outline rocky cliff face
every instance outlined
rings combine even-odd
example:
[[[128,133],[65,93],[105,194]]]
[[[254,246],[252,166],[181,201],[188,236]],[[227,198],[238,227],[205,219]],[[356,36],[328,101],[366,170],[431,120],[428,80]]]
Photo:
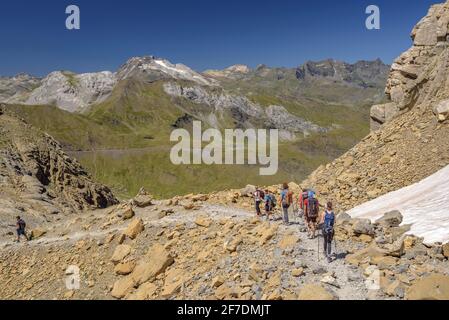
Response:
[[[432,7],[426,17],[418,23],[411,34],[414,41],[413,47],[400,56],[393,65],[385,91],[391,100],[388,104],[374,106],[372,110],[373,129],[380,129],[371,133],[360,143],[342,157],[314,172],[302,185],[317,188],[323,198],[336,201],[342,209],[347,209],[421,180],[449,164],[449,124],[447,120],[448,112],[449,84],[448,80],[449,66],[449,44],[446,40],[447,28],[449,21],[449,2]]]
[[[265,108],[243,96],[233,95],[219,89],[212,93],[202,86],[185,87],[177,83],[169,82],[164,84],[164,89],[166,93],[174,97],[178,97],[186,99],[195,103],[208,106],[210,110],[204,118],[207,123],[212,127],[219,128],[220,124],[217,118],[225,112],[228,112],[234,120],[237,127],[244,128],[254,128],[257,124],[261,125],[265,128],[280,129],[280,140],[291,140],[295,139],[297,134],[306,135],[316,132],[325,132],[328,130],[294,115],[288,112],[286,108],[282,106],[272,105]]]
[[[335,81],[364,88],[371,87],[371,88],[383,86],[385,82],[385,78],[389,70],[389,66],[384,64],[381,60],[369,61],[359,61],[353,64],[328,59],[323,61],[315,62],[310,61],[297,68],[296,73],[297,78],[301,81],[315,81],[319,80],[324,81]]]
[[[50,74],[44,79],[39,87],[32,92],[26,101],[27,105],[45,105],[43,104],[55,105],[64,110],[71,112],[80,112],[92,104],[102,102],[110,95],[117,81],[113,73],[105,71],[106,72],[79,74],[79,75],[67,72],[61,72],[57,71]]]
[[[411,35],[414,45],[395,60],[390,73],[385,91],[390,102],[386,104],[374,106],[371,111],[372,129],[376,130],[382,124],[390,121],[397,116],[412,109],[419,109],[422,113],[432,109],[437,115],[440,121],[445,121],[449,113],[449,107],[447,99],[449,98],[449,83],[447,75],[449,70],[449,31],[448,27],[449,21],[449,2],[432,6],[427,14],[414,28]]]
[[[14,214],[18,214],[22,211],[31,216],[41,216],[49,214],[68,213],[78,212],[90,208],[103,208],[116,203],[116,199],[108,188],[102,185],[95,183],[77,161],[67,156],[62,150],[59,144],[51,137],[30,126],[10,113],[6,107],[0,105],[0,201],[2,205],[0,209],[1,216],[10,215],[9,219],[13,219]]]

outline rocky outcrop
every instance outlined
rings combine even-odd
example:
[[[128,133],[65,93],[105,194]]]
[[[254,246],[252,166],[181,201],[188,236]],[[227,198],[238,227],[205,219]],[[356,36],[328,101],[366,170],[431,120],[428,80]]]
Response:
[[[94,183],[89,175],[76,160],[70,158],[63,152],[58,142],[48,135],[41,132],[12,115],[5,109],[0,117],[0,182],[1,198],[8,202],[12,207],[30,208],[30,211],[39,211],[43,214],[53,214],[83,210],[93,208],[104,208],[118,202],[108,188],[100,184]]]
[[[284,140],[292,140],[296,138],[296,132],[305,135],[316,132],[325,132],[328,130],[294,115],[289,112],[285,107],[273,105],[265,108],[243,96],[232,95],[223,90],[215,90],[211,92],[207,88],[199,86],[189,87],[185,87],[177,83],[171,82],[164,83],[164,89],[166,93],[174,97],[179,97],[190,100],[196,104],[200,104],[205,105],[211,108],[210,113],[214,115],[212,118],[216,119],[217,115],[229,112],[236,122],[238,127],[255,127],[256,123],[262,124],[264,128],[280,129],[280,138]],[[207,121],[212,117],[204,117],[211,127],[218,127],[218,123]]]
[[[40,86],[32,92],[26,102],[29,105],[41,105],[45,104],[54,105],[64,110],[71,112],[80,112],[84,110],[89,106],[95,103],[100,103],[109,97],[117,81],[114,74],[108,71],[96,73],[76,74],[68,72],[61,72],[57,71],[50,74],[42,81]]]
[[[447,111],[442,101],[448,99],[449,85],[447,80],[449,49],[448,35],[449,9],[449,2],[433,5],[426,16],[416,25],[411,34],[413,46],[396,59],[392,66],[385,91],[390,102],[384,105],[374,106],[372,112],[372,129],[377,130],[381,124],[388,122],[395,116],[412,109],[417,108],[423,111],[442,108],[436,112],[440,121],[446,121]]]
[[[449,2],[431,7],[427,16],[413,30],[414,46],[398,58],[392,68],[386,89],[387,93],[391,100],[388,104],[373,107],[372,113],[373,128],[381,128],[372,132],[346,154],[325,166],[321,166],[303,182],[301,186],[316,188],[321,197],[334,201],[342,209],[349,209],[390,192],[395,191],[427,178],[449,164],[449,127],[446,118],[446,102],[449,92],[448,69],[449,42],[445,42],[442,34],[446,34],[446,29],[438,26],[447,24],[449,17]],[[384,122],[383,127],[378,126]]]
[[[336,81],[347,84],[364,88],[384,86],[386,76],[389,70],[389,66],[385,64],[379,59],[374,61],[359,61],[354,64],[345,63],[345,62],[328,59],[326,60],[317,62],[309,61],[297,68],[296,73],[297,80],[304,81],[323,80],[332,81]]]

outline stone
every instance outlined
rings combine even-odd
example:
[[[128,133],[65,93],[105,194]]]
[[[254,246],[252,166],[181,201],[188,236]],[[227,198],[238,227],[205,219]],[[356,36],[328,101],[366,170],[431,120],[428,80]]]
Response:
[[[375,223],[386,227],[397,227],[402,223],[403,219],[403,218],[402,214],[398,211],[390,211],[392,212],[385,213],[382,218],[377,219]]]
[[[141,188],[139,192],[132,200],[133,205],[134,205],[140,208],[144,208],[152,205],[153,198],[150,194],[146,192],[144,188]]]
[[[409,287],[406,292],[406,300],[449,300],[449,276],[441,274],[432,274],[418,280]]]
[[[225,280],[222,276],[218,276],[212,279],[212,286],[213,288],[217,288],[223,284],[224,284]]]
[[[31,238],[33,239],[37,239],[43,236],[47,233],[45,230],[38,228],[31,230]]]
[[[138,218],[136,218],[129,224],[124,233],[127,236],[132,239],[135,239],[144,229],[144,224],[142,219]]]
[[[439,121],[442,122],[448,119],[449,117],[449,98],[448,100],[444,100],[439,103],[435,106],[433,112],[434,110],[435,115],[437,115]]]
[[[184,270],[175,268],[166,272],[166,276],[163,288],[162,289],[161,296],[164,298],[168,298],[174,295],[175,294],[179,293],[184,283]]]
[[[225,284],[224,284],[220,286],[215,290],[215,297],[219,300],[229,299],[233,298],[237,298],[238,296],[237,292],[231,287]]]
[[[291,273],[293,277],[302,277],[300,276],[304,275],[304,268],[300,268],[302,267],[293,269]]]
[[[449,258],[449,243],[447,243],[443,245],[442,248],[444,257]]]
[[[240,190],[240,195],[244,197],[252,197],[256,190],[256,187],[253,185],[247,185],[246,187]]]
[[[358,235],[364,234],[365,235],[374,235],[374,228],[369,219],[354,219],[353,227],[353,232]]]
[[[116,264],[120,262],[127,256],[131,253],[131,247],[128,245],[120,244],[122,245],[118,245],[114,251],[111,261]]]
[[[134,269],[136,265],[136,262],[134,261],[129,261],[125,262],[122,262],[117,264],[114,269],[114,272],[119,275],[127,275],[131,273]]]
[[[300,290],[298,296],[298,300],[337,300],[337,298],[335,294],[322,286],[318,284],[307,284]]]
[[[287,235],[283,237],[279,243],[279,248],[284,249],[292,248],[296,246],[299,241],[299,237],[295,235]]]
[[[211,225],[212,221],[211,219],[206,217],[201,217],[201,216],[196,218],[195,223],[196,225],[207,228]]]
[[[347,255],[345,259],[346,263],[348,263],[357,266],[359,265],[366,260],[370,260],[377,257],[382,257],[387,255],[387,251],[380,248],[374,243],[376,242],[372,242],[369,246],[363,249],[359,250],[352,254]]]
[[[126,276],[121,278],[114,283],[113,288],[111,292],[112,297],[119,299],[120,299],[126,296],[133,288],[135,284],[134,280],[130,276]]]
[[[156,292],[158,288],[154,283],[148,282],[139,286],[139,288],[132,294],[126,299],[131,300],[148,300],[152,298],[152,297]]]
[[[146,256],[141,260],[137,264],[133,271],[130,275],[136,285],[139,285],[148,281],[150,281],[160,274],[164,272],[170,265],[174,263],[174,259],[166,249],[160,244],[154,244],[149,250]]]
[[[115,211],[117,216],[123,219],[124,220],[128,220],[134,217],[135,215],[135,213],[131,205],[127,204],[126,204],[118,207]]]

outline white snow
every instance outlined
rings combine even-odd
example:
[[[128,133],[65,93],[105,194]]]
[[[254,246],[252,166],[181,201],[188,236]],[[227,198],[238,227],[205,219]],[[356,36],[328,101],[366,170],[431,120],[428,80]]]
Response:
[[[366,218],[374,221],[381,217],[386,213],[395,210],[399,210],[402,214],[404,218],[403,224],[411,224],[411,229],[408,233],[419,237],[423,237],[425,243],[430,243],[440,242],[444,243],[449,242],[449,165],[441,170],[417,183],[396,191],[392,192],[354,208],[347,213],[354,218]]]

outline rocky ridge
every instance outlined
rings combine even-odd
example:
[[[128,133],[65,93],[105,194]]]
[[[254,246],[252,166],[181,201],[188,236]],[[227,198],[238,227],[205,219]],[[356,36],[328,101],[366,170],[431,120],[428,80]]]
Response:
[[[338,203],[341,209],[346,210],[387,193],[417,182],[431,175],[449,164],[449,127],[445,110],[449,92],[447,85],[449,42],[445,42],[445,36],[448,31],[441,26],[446,26],[449,18],[449,2],[433,6],[426,17],[413,29],[414,46],[398,58],[392,68],[386,89],[388,95],[393,101],[385,105],[377,105],[373,107],[372,114],[377,124],[389,119],[381,127],[373,126],[379,130],[373,131],[351,150],[328,165],[319,167],[302,185],[316,189],[321,196]]]
[[[76,160],[70,158],[62,150],[59,144],[54,139],[29,125],[8,111],[7,107],[0,104],[0,194],[2,225],[2,229],[6,228],[5,221],[14,221],[14,217],[18,215],[26,215],[33,221],[43,223],[50,222],[65,215],[95,208],[103,208],[115,204],[117,200],[108,188],[100,184],[93,182],[89,175]]]

